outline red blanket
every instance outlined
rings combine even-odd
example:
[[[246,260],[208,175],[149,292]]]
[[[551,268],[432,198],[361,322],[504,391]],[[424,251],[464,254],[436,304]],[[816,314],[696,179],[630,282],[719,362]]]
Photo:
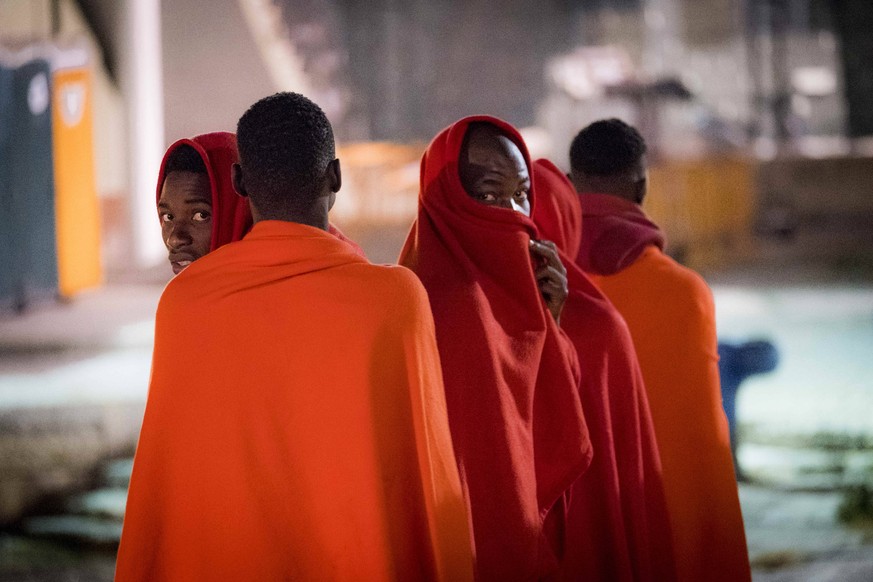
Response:
[[[559,246],[567,272],[570,292],[560,322],[577,348],[582,372],[580,396],[588,423],[594,456],[591,468],[573,487],[567,508],[550,516],[550,522],[566,522],[565,554],[562,563],[563,578],[567,580],[637,580],[666,581],[676,579],[660,463],[649,408],[638,362],[627,326],[613,306],[566,254],[565,241],[577,241],[582,232],[570,234],[567,228],[575,224],[542,209],[573,207],[570,200],[577,196],[570,181],[551,163],[539,161],[533,166],[534,185],[539,199],[532,215],[544,238],[551,238]]]
[[[188,145],[200,154],[206,167],[212,192],[212,236],[210,250],[214,250],[228,243],[240,240],[252,227],[252,218],[247,200],[237,194],[232,185],[231,172],[231,165],[238,161],[238,157],[235,134],[227,132],[214,132],[176,141],[167,149],[162,162],[157,183],[157,195],[156,202],[160,201],[162,187],[166,176],[165,167],[170,154],[181,145]]]
[[[523,140],[516,130],[499,119],[481,116],[463,119],[440,133],[429,146],[422,159],[418,215],[400,257],[400,263],[413,269],[424,283],[432,304],[445,384],[449,421],[463,485],[469,497],[480,581],[533,580],[555,568],[555,554],[543,534],[543,516],[590,464],[590,445],[578,393],[578,366],[575,351],[548,311],[538,289],[529,248],[529,239],[539,237],[532,221],[516,211],[482,205],[469,197],[459,181],[458,162],[464,135],[470,123],[481,120],[497,125],[517,144],[529,162]]]
[[[586,272],[601,275],[610,275],[618,272],[631,265],[649,245],[654,245],[663,250],[667,241],[658,226],[651,221],[639,205],[612,195],[587,193],[581,196],[585,232],[576,263]]]
[[[579,197],[574,190],[567,190],[568,180],[561,170],[547,159],[539,159],[534,162],[533,173],[538,194],[536,211],[533,218],[542,235],[556,244],[561,251],[572,258],[577,255],[582,239],[582,209]]]

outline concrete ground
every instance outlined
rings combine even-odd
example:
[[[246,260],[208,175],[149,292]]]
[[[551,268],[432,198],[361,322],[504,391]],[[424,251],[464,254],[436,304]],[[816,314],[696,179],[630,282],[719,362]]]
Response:
[[[112,536],[119,524],[118,506],[123,506],[123,481],[113,483],[107,460],[131,454],[146,394],[153,334],[153,314],[163,285],[136,281],[107,286],[64,304],[45,306],[20,316],[0,315],[0,461],[4,474],[0,484],[0,518],[9,517],[0,532],[0,581],[111,580],[114,545],[100,542],[100,535]],[[873,538],[869,530],[844,526],[835,519],[842,485],[873,477],[873,299],[873,287],[782,286],[758,288],[746,285],[725,284],[714,287],[722,338],[764,337],[776,343],[782,359],[775,373],[751,380],[740,391],[738,407],[742,430],[741,463],[757,484],[740,488],[756,582],[873,580]],[[31,515],[95,516],[101,529],[87,540],[60,534],[56,523],[52,535],[39,535],[32,521],[14,519],[21,511]]]
[[[0,526],[13,524],[21,514],[39,511],[39,504],[51,504],[53,497],[88,487],[94,479],[96,470],[104,459],[132,453],[137,437],[146,395],[153,338],[153,315],[162,287],[158,285],[117,285],[82,295],[73,302],[39,307],[16,317],[4,314],[0,320],[0,463],[4,473],[0,483]]]

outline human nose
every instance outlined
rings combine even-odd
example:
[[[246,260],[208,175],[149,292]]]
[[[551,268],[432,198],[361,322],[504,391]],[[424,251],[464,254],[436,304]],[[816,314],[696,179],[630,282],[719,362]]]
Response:
[[[189,228],[184,224],[177,223],[171,225],[169,235],[167,236],[166,243],[167,247],[174,250],[177,250],[192,243],[193,241]]]

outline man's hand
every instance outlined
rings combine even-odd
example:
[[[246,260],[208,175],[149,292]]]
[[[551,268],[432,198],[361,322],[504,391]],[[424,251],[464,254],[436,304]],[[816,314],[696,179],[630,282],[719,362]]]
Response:
[[[550,241],[538,241],[531,239],[530,244],[530,251],[534,260],[536,281],[547,306],[556,322],[559,323],[561,312],[568,294],[568,285],[566,269],[559,258],[557,249],[554,243]]]

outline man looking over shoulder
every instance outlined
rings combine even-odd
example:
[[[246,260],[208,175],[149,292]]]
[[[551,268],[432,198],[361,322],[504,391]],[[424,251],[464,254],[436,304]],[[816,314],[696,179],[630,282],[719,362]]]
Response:
[[[239,159],[235,134],[227,132],[214,132],[176,141],[167,149],[160,168],[157,185],[157,206],[163,241],[168,251],[168,258],[174,274],[178,274],[194,261],[223,245],[240,240],[252,228],[252,217],[248,202],[235,191],[232,183],[231,168]],[[331,234],[353,246],[357,253],[364,257],[363,250],[331,224],[328,229]]]
[[[320,107],[298,94],[280,93],[257,102],[240,118],[237,135],[241,162],[232,169],[236,190],[250,200],[255,226],[241,241],[227,244],[196,260],[168,284],[158,307],[152,373],[144,421],[136,455],[116,573],[117,582],[180,580],[472,580],[473,564],[471,539],[449,432],[433,322],[426,294],[413,273],[401,267],[374,266],[358,255],[351,246],[328,233],[328,212],[342,183],[331,126]]]

